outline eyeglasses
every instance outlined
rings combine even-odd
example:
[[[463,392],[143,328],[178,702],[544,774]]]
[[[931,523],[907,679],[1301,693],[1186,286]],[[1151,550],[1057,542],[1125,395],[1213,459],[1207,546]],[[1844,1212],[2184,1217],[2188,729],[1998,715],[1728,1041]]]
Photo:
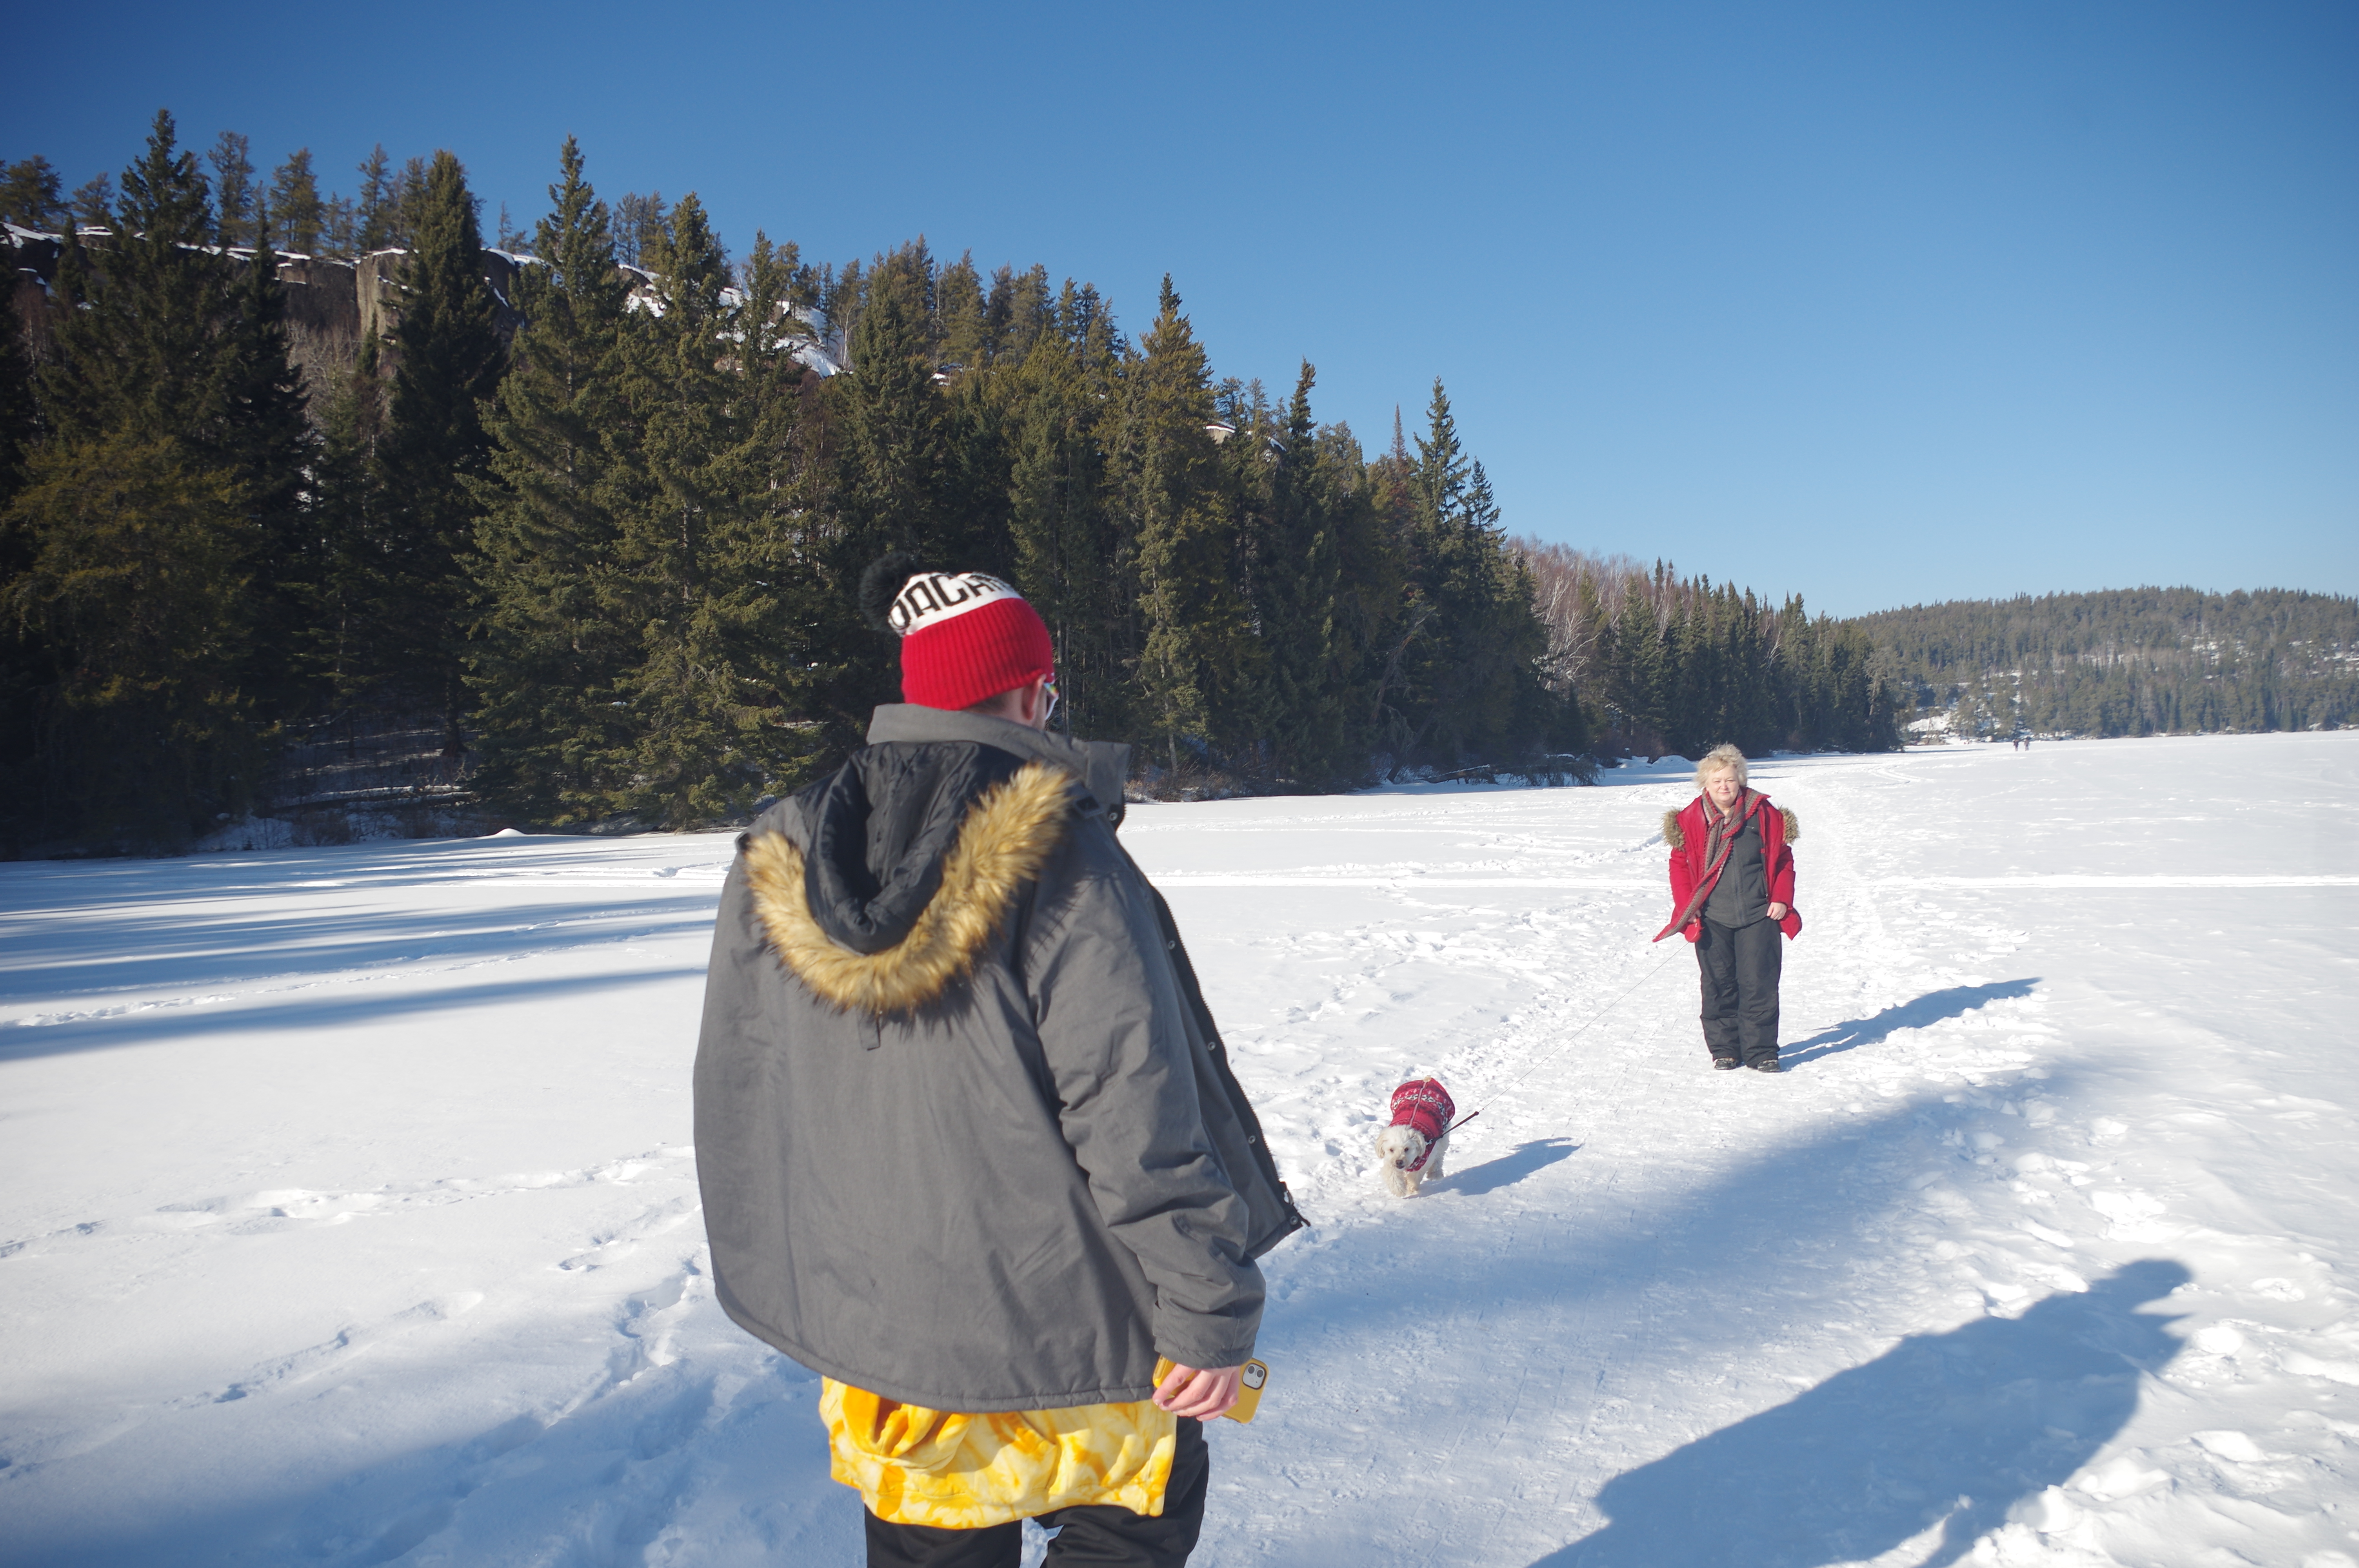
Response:
[[[1042,686],[1047,706],[1042,717],[1044,723],[1054,715],[1059,700],[1059,687],[1055,675],[1051,673],[1042,677]]]

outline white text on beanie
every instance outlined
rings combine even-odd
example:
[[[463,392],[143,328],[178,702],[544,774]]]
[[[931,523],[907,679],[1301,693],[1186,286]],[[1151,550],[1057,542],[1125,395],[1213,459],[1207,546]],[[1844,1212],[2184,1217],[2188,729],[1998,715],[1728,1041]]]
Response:
[[[953,573],[922,573],[910,578],[889,609],[887,619],[894,631],[903,637],[930,629],[997,600],[1023,598],[1010,584],[980,571]]]

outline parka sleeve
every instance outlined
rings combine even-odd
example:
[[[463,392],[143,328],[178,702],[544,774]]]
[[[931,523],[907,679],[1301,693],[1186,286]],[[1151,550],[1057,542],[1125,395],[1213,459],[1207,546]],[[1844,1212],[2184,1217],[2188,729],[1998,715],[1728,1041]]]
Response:
[[[1245,1257],[1249,1216],[1205,1133],[1180,998],[1151,903],[1121,871],[1102,865],[1078,878],[1027,946],[1027,986],[1065,1138],[1085,1174],[1091,1195],[1108,1230],[1133,1253],[1157,1296],[1151,1330],[1157,1351],[1180,1364],[1201,1368],[1234,1366],[1250,1357],[1265,1296],[1260,1270]]]

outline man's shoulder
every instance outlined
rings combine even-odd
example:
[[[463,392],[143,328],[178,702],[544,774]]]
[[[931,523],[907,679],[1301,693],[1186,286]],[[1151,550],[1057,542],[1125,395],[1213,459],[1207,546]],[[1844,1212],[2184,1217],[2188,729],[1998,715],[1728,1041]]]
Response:
[[[1126,933],[1146,946],[1159,946],[1151,883],[1120,844],[1104,812],[1086,798],[1078,803],[1060,844],[1040,869],[1030,942],[1051,944],[1079,936],[1114,938]]]
[[[1042,869],[1043,884],[1100,884],[1143,891],[1147,881],[1118,841],[1109,815],[1085,791],[1074,790],[1071,814],[1056,855]]]

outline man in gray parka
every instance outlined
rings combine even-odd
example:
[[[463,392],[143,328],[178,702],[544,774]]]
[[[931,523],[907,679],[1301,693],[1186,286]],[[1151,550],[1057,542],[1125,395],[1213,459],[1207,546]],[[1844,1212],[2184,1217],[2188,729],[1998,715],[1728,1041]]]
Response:
[[[877,708],[865,746],[830,778],[766,812],[743,838],[721,902],[695,1075],[695,1139],[718,1300],[738,1325],[821,1375],[834,1476],[863,1491],[870,1564],[1016,1564],[1023,1517],[1060,1530],[1049,1562],[1184,1563],[1201,1526],[1208,1468],[1200,1422],[1231,1408],[1258,1327],[1264,1285],[1254,1260],[1301,1226],[1203,1001],[1168,907],[1116,840],[1128,748],[1060,740],[1045,732],[1055,697],[1050,640],[1038,615],[1009,586],[980,574],[919,573],[891,603],[908,703]]]

